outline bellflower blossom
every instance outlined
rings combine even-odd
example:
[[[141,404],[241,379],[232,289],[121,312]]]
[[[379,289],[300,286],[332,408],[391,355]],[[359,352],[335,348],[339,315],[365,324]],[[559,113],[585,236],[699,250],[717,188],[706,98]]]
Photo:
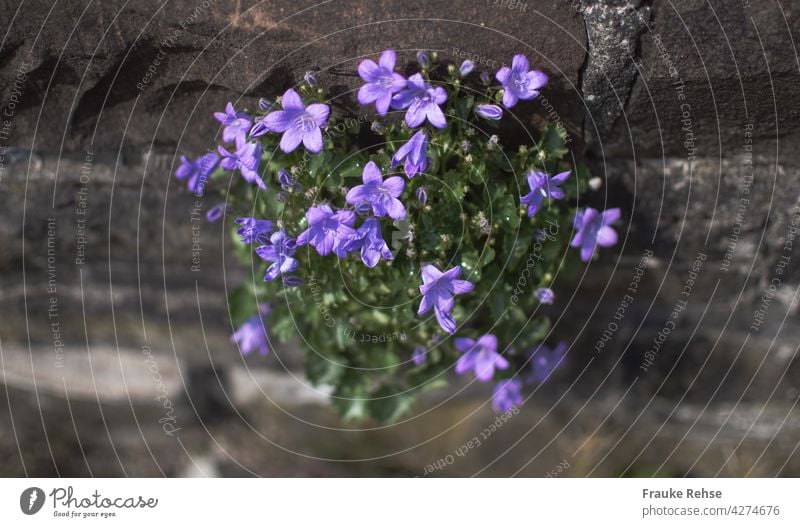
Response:
[[[362,225],[356,232],[350,241],[346,245],[345,251],[361,250],[361,258],[364,264],[370,268],[374,268],[379,262],[381,258],[392,261],[394,257],[382,236],[379,220],[375,217],[371,217],[366,219]]]
[[[496,74],[496,78],[502,85],[504,89],[503,99],[503,103],[506,108],[511,108],[516,105],[519,100],[531,100],[539,95],[539,89],[543,87],[549,81],[547,75],[540,71],[530,71],[528,59],[523,54],[518,54],[513,57],[511,69],[505,66],[499,69]]]
[[[608,209],[602,213],[592,207],[588,207],[583,211],[576,212],[574,223],[576,233],[570,245],[575,248],[581,247],[581,258],[585,263],[590,260],[597,246],[610,247],[616,244],[618,240],[618,235],[611,225],[619,220],[621,216],[621,212],[619,208]]]
[[[546,381],[554,370],[562,363],[567,351],[568,347],[567,343],[562,341],[556,347],[551,349],[543,343],[529,351],[531,372],[526,381],[530,384],[542,383]]]
[[[417,346],[414,350],[412,354],[412,360],[415,365],[423,365],[426,361],[427,349],[423,346]]]
[[[184,156],[180,157],[181,164],[176,171],[175,175],[178,180],[187,180],[187,189],[198,196],[202,196],[207,179],[220,163],[220,157],[214,152],[209,152],[192,162]]]
[[[236,218],[235,223],[241,226],[235,233],[240,236],[242,243],[264,242],[268,239],[268,235],[272,232],[274,225],[272,221],[253,218],[251,217]]]
[[[283,133],[280,144],[280,149],[285,153],[289,153],[295,150],[302,142],[308,151],[315,154],[321,152],[323,145],[321,129],[326,125],[330,111],[330,106],[323,104],[312,104],[306,107],[297,92],[289,88],[284,94],[281,102],[283,110],[275,111],[267,114],[251,132],[251,136],[256,137],[262,135],[267,131]]]
[[[282,229],[271,235],[270,244],[261,246],[256,249],[257,255],[264,260],[272,263],[265,275],[264,281],[271,281],[283,274],[289,273],[295,270],[299,267],[299,262],[293,256],[295,252],[296,244],[295,240],[287,236],[286,231]]]
[[[555,294],[552,289],[546,288],[540,288],[534,291],[535,298],[542,304],[552,304],[555,298]]]
[[[299,235],[296,242],[297,246],[309,244],[314,247],[322,257],[333,252],[341,258],[346,256],[348,243],[356,232],[352,227],[355,221],[355,212],[342,210],[334,213],[330,206],[326,205],[312,206],[305,215],[309,225],[307,229]]]
[[[225,112],[215,112],[214,116],[224,127],[222,135],[223,141],[228,142],[236,142],[237,145],[246,141],[247,134],[253,126],[253,120],[246,112],[236,112],[232,104],[228,101]]]
[[[531,191],[527,194],[521,197],[521,202],[527,206],[527,212],[529,217],[535,216],[540,209],[544,198],[559,200],[565,198],[565,192],[559,187],[570,177],[571,171],[563,172],[551,177],[541,171],[533,170],[528,173],[527,180]]]
[[[433,87],[426,83],[418,72],[407,80],[405,89],[392,97],[392,106],[395,110],[406,109],[405,122],[411,128],[415,128],[423,124],[426,119],[434,126],[441,129],[446,126],[445,116],[440,107],[447,99],[447,92],[441,86]]]
[[[231,337],[231,342],[237,344],[242,354],[247,355],[257,349],[262,356],[266,356],[269,352],[268,339],[263,318],[269,311],[269,306],[263,306],[260,310],[260,314],[254,315],[247,320],[235,331]]]
[[[257,141],[237,144],[237,148],[235,152],[231,153],[221,146],[218,146],[218,150],[222,157],[221,165],[224,169],[233,171],[238,169],[245,180],[251,183],[256,183],[261,189],[266,189],[266,185],[261,178],[258,172],[261,159],[262,149],[261,143]]]
[[[404,206],[398,198],[405,187],[405,183],[401,177],[396,176],[383,180],[380,169],[374,162],[370,161],[364,168],[362,174],[363,185],[359,185],[349,190],[346,196],[347,204],[356,205],[366,202],[371,204],[374,215],[378,217],[388,216],[395,220],[400,220],[406,218],[406,211]]]
[[[424,130],[420,130],[411,137],[404,145],[400,147],[392,158],[391,167],[394,168],[405,160],[404,170],[407,177],[411,178],[427,169],[428,164],[427,159],[427,137]]]
[[[429,264],[422,267],[421,272],[423,283],[419,289],[423,296],[418,311],[419,316],[426,313],[433,307],[437,319],[442,329],[452,334],[456,329],[456,325],[451,313],[455,303],[453,295],[470,293],[474,288],[474,284],[466,280],[459,279],[461,272],[461,267],[457,266],[443,272],[433,265]]]
[[[367,83],[359,89],[358,100],[361,105],[367,105],[374,102],[378,115],[385,116],[389,108],[393,95],[405,87],[405,78],[401,75],[394,72],[396,61],[396,54],[392,49],[383,52],[377,64],[369,59],[363,60],[358,67],[359,76]]]
[[[506,379],[497,383],[493,391],[492,405],[496,412],[507,412],[515,407],[521,405],[523,401],[523,397],[521,393],[522,385],[520,379]]]
[[[506,370],[509,366],[509,362],[497,352],[497,337],[492,334],[486,334],[475,340],[467,338],[455,338],[454,345],[462,354],[456,363],[455,372],[460,375],[473,369],[477,379],[484,382],[490,381],[494,375],[495,369]]]

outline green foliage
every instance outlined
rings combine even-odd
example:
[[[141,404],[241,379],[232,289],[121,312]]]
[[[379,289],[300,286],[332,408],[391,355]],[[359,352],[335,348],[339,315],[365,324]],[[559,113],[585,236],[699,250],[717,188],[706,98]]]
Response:
[[[513,151],[504,149],[493,136],[498,126],[475,115],[476,103],[491,103],[498,89],[470,85],[447,75],[435,79],[449,91],[445,109],[449,125],[443,130],[429,129],[428,171],[409,180],[401,198],[409,214],[405,223],[381,218],[382,234],[395,253],[395,260],[367,269],[356,252],[341,260],[332,254],[321,258],[310,245],[297,248],[304,285],[286,288],[280,281],[263,282],[267,264],[254,255],[253,248],[237,241],[235,251],[254,276],[230,295],[230,309],[235,322],[255,313],[257,306],[268,302],[272,308],[267,320],[271,339],[299,341],[305,354],[306,374],[313,384],[333,387],[332,402],[345,419],[371,418],[381,422],[393,421],[409,410],[416,394],[444,386],[459,355],[432,315],[418,316],[421,265],[433,263],[443,270],[461,264],[463,277],[477,285],[472,293],[457,297],[453,314],[459,326],[457,336],[474,338],[493,332],[502,344],[498,351],[513,343],[506,356],[522,365],[522,350],[543,340],[550,326],[543,308],[533,296],[535,289],[548,286],[564,264],[576,197],[587,187],[587,168],[567,163],[566,131],[560,126],[546,126],[536,144]],[[233,179],[226,197],[236,216],[250,216],[274,220],[294,238],[306,228],[305,211],[313,205],[328,203],[335,209],[349,208],[344,198],[346,190],[361,183],[362,169],[373,160],[386,176],[402,175],[402,166],[391,170],[391,157],[413,134],[397,116],[382,122],[383,134],[375,134],[363,118],[347,117],[337,110],[332,113],[321,154],[311,155],[301,147],[287,156],[277,149],[280,136],[271,133],[263,137],[262,176],[270,188],[264,193],[239,178]],[[574,174],[563,186],[568,198],[562,201],[545,200],[545,207],[533,218],[528,217],[519,196],[528,192],[527,172],[535,168],[551,173],[572,169]],[[303,189],[284,190],[279,197],[278,171],[287,168]],[[327,102],[323,91],[303,88],[304,102]],[[417,366],[410,357],[417,345],[428,349],[425,363]],[[416,189],[425,186],[428,198],[424,206],[415,198]],[[514,375],[512,368],[497,377]],[[541,241],[541,230],[549,234]]]

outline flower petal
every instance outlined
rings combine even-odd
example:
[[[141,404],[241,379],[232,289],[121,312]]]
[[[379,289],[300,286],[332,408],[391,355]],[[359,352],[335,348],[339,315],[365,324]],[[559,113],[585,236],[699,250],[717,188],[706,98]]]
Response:
[[[282,98],[282,107],[286,110],[303,111],[305,107],[299,95],[295,90],[290,88],[284,94]]]
[[[311,152],[316,154],[322,151],[323,145],[322,135],[321,131],[319,127],[315,127],[310,131],[303,134],[302,140],[306,148]]]

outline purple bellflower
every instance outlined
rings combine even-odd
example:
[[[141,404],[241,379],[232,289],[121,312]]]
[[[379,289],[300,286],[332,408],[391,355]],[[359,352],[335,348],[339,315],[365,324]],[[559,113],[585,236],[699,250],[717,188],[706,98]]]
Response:
[[[312,104],[306,107],[297,92],[289,88],[284,94],[281,102],[283,110],[275,111],[268,114],[261,121],[261,127],[257,124],[251,132],[251,136],[256,137],[268,131],[279,133],[283,133],[280,144],[280,149],[285,153],[289,153],[295,150],[302,142],[308,151],[315,154],[321,152],[323,145],[321,128],[326,126],[331,107],[324,104]]]
[[[236,112],[232,103],[228,102],[226,107],[225,112],[215,112],[214,117],[224,126],[222,136],[224,142],[236,142],[237,145],[246,141],[247,135],[253,124],[252,118],[246,112]]]
[[[265,275],[264,281],[271,281],[283,274],[289,273],[295,270],[299,267],[299,262],[293,257],[296,247],[296,243],[294,239],[288,237],[285,230],[281,229],[273,234],[270,239],[270,244],[261,246],[256,249],[257,255],[264,260],[272,263]]]
[[[551,349],[543,343],[529,351],[530,361],[530,374],[526,380],[530,384],[542,383],[546,381],[554,370],[562,363],[567,351],[568,347],[567,343],[562,341],[556,347]]]
[[[352,227],[355,221],[355,212],[342,210],[334,213],[329,205],[312,206],[307,212],[306,217],[309,227],[299,235],[296,242],[298,246],[309,244],[315,248],[319,254],[323,256],[333,252],[341,258],[346,256],[348,243],[355,234],[355,230]]]
[[[261,178],[258,172],[261,159],[262,149],[261,143],[257,141],[252,141],[245,143],[239,143],[235,152],[231,153],[221,146],[218,146],[218,151],[222,156],[221,167],[227,170],[239,170],[245,180],[251,183],[255,183],[262,189],[266,189],[266,185]]]
[[[527,194],[521,197],[521,202],[527,206],[527,212],[529,217],[535,216],[540,209],[544,198],[559,200],[565,198],[565,192],[559,187],[570,177],[571,171],[563,172],[551,177],[541,171],[533,170],[528,173],[527,180],[531,191]]]
[[[497,337],[492,334],[486,334],[475,340],[467,338],[455,338],[454,345],[462,354],[456,363],[455,372],[460,375],[473,369],[477,379],[484,382],[490,381],[494,375],[495,369],[506,370],[509,366],[509,362],[497,352]]]
[[[423,296],[418,311],[419,316],[426,313],[433,307],[437,319],[442,329],[452,334],[456,329],[456,325],[451,313],[455,303],[453,295],[470,293],[474,288],[474,284],[466,280],[459,279],[461,272],[461,266],[454,267],[444,272],[440,271],[436,266],[429,264],[422,267],[421,272],[423,283],[419,289]]]
[[[354,186],[346,195],[346,201],[353,206],[366,202],[371,204],[373,213],[377,217],[388,216],[396,221],[406,218],[406,211],[404,206],[398,198],[405,187],[405,183],[401,177],[396,176],[383,180],[380,169],[374,162],[370,161],[364,168],[362,174],[363,185]]]
[[[539,288],[534,291],[534,296],[540,303],[545,304],[552,304],[555,298],[555,293],[549,288]]]
[[[382,236],[379,220],[375,217],[371,217],[366,219],[362,225],[348,243],[345,249],[347,252],[360,249],[362,262],[369,268],[374,268],[379,262],[381,258],[388,260],[393,260],[393,256],[388,246]]]
[[[415,128],[423,124],[426,119],[434,126],[441,129],[446,126],[445,116],[440,107],[447,99],[447,92],[441,87],[431,87],[418,72],[407,80],[405,89],[392,97],[392,107],[396,109],[406,109],[405,122],[411,128]]]
[[[528,59],[523,54],[518,54],[513,57],[511,69],[505,66],[499,69],[496,74],[496,78],[502,85],[504,89],[503,99],[503,103],[506,108],[511,108],[516,105],[519,100],[529,100],[539,96],[539,91],[548,81],[547,75],[540,71],[530,71]]]
[[[194,161],[190,161],[184,156],[180,157],[181,164],[176,171],[176,178],[179,180],[187,180],[187,188],[198,196],[202,196],[205,184],[208,178],[218,166],[220,162],[219,156],[214,152],[209,152]]]
[[[237,344],[242,355],[248,355],[257,349],[262,356],[268,355],[269,351],[268,339],[264,322],[263,317],[269,313],[269,306],[262,306],[259,314],[254,315],[247,320],[235,331],[231,337],[231,342]]]
[[[496,412],[507,412],[515,407],[519,406],[523,403],[523,398],[521,393],[522,385],[520,379],[506,379],[497,383],[493,391],[492,405]]]
[[[241,226],[235,233],[240,236],[242,243],[251,243],[256,242],[265,243],[268,239],[268,235],[272,232],[274,225],[272,221],[268,220],[264,220],[248,217],[236,218],[235,223]]]
[[[367,105],[374,102],[378,114],[382,116],[386,115],[392,100],[392,96],[404,88],[406,82],[403,76],[394,72],[396,61],[396,54],[392,49],[383,52],[377,64],[369,59],[363,60],[358,67],[359,76],[367,83],[359,89],[358,100],[361,105]]]
[[[590,260],[597,246],[610,247],[616,244],[618,240],[618,235],[611,225],[619,220],[621,216],[621,212],[619,208],[608,209],[602,213],[593,208],[588,207],[584,210],[576,212],[574,223],[576,233],[570,245],[574,248],[581,248],[581,258],[585,263]]]
[[[411,178],[427,169],[428,164],[427,159],[427,137],[424,130],[420,130],[411,137],[404,145],[400,147],[392,158],[391,167],[394,168],[404,161],[404,170],[407,177]]]

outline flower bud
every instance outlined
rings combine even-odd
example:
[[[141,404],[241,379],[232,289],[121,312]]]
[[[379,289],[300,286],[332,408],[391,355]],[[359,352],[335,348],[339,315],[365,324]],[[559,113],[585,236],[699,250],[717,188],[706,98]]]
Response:
[[[281,169],[278,175],[278,179],[281,185],[284,190],[288,190],[294,187],[296,180],[290,173],[287,169]]]
[[[427,196],[427,191],[425,187],[419,187],[416,191],[416,196],[420,205],[424,206],[427,202],[428,194]]]
[[[221,203],[208,210],[206,215],[207,221],[212,223],[218,221],[225,214],[226,210],[226,203]]]
[[[304,76],[304,79],[308,86],[313,88],[317,85],[317,81],[316,74],[314,71],[307,71]]]
[[[383,135],[385,131],[385,127],[378,121],[376,120],[371,123],[371,127],[370,127],[373,132],[377,134]]]
[[[430,67],[430,60],[427,54],[423,51],[419,51],[416,56],[417,61],[420,65],[421,66],[426,69]]]
[[[263,98],[260,98],[258,102],[258,106],[260,110],[265,111],[269,110],[273,103],[270,99],[262,97]]]
[[[469,60],[465,60],[461,65],[459,69],[459,73],[462,78],[466,76],[473,71],[475,66],[474,62]]]
[[[302,286],[304,282],[302,278],[297,276],[291,275],[285,275],[282,280],[284,285],[288,287],[297,287]]]
[[[502,118],[503,114],[502,108],[496,105],[490,104],[480,104],[476,106],[476,114],[486,119],[491,120],[499,120]]]
[[[489,74],[490,73],[483,71],[480,75],[480,79],[483,84],[487,86],[491,84],[491,78]]]

